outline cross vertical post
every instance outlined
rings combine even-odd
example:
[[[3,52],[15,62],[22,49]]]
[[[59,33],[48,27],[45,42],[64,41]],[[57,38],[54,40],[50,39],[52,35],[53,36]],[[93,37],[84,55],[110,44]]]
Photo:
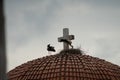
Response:
[[[69,30],[68,28],[64,28],[63,31],[63,36],[66,40],[67,38],[68,40]],[[68,44],[64,42],[63,45],[64,49],[69,49],[69,45]]]
[[[64,28],[63,31],[63,37],[59,37],[58,40],[58,42],[63,42],[63,48],[65,49],[69,49],[69,46],[73,47],[72,48],[74,47],[70,44],[73,43],[70,41],[74,39],[74,35],[69,35],[69,29],[68,28]]]

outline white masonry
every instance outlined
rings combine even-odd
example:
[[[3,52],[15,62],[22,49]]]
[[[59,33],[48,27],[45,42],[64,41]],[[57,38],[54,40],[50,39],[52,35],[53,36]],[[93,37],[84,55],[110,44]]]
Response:
[[[72,42],[70,41],[74,39],[74,35],[69,35],[69,29],[68,28],[64,28],[63,31],[63,37],[59,37],[58,40],[58,42],[62,42],[61,40],[63,39],[69,41],[71,44]],[[65,42],[63,42],[63,44],[64,49],[69,49],[69,45],[71,45]]]

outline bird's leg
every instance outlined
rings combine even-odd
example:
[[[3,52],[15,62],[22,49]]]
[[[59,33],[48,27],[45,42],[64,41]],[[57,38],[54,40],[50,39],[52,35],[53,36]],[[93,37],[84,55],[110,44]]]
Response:
[[[70,44],[70,45],[73,50],[73,45]]]

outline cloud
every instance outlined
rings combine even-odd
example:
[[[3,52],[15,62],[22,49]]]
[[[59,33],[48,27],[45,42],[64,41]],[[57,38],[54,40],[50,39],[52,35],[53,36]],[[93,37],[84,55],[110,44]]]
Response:
[[[106,38],[96,40],[96,44],[100,46],[98,46],[97,56],[100,56],[98,57],[103,58],[107,60],[117,64],[118,63],[120,63],[119,57],[120,59],[119,55],[120,57],[120,50],[119,52],[120,44],[118,44],[120,39],[120,38],[116,37],[111,37],[107,39],[104,39]]]
[[[80,47],[87,52],[86,54],[99,57],[120,65],[120,60],[119,55],[120,57],[120,51],[119,49],[120,45],[119,43],[120,37],[117,35],[120,34],[120,22],[120,10],[119,1],[114,1],[114,2],[110,0],[109,2],[96,0],[97,1],[91,0],[92,1],[84,0],[54,0],[50,0],[52,1],[46,0],[34,0],[36,1],[31,0],[27,1],[23,0],[6,0],[5,3],[6,24],[7,34],[7,43],[8,63],[8,70],[9,70],[23,63],[33,59],[47,55],[46,45],[49,43],[55,46],[56,50],[59,51],[62,49],[62,44],[57,42],[57,38],[62,36],[62,29],[67,26],[70,30],[70,34],[74,34],[75,36],[75,40],[73,40],[73,45],[76,47],[82,46]]]

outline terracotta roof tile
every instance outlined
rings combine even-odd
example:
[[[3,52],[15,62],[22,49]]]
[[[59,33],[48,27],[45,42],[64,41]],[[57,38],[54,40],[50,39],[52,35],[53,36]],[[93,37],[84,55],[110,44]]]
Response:
[[[80,50],[72,49],[74,50],[62,51],[59,54],[48,56],[30,61],[19,66],[9,72],[8,73],[8,80],[119,80],[120,78],[120,68],[119,66],[106,61],[98,58],[87,55],[83,55]]]

